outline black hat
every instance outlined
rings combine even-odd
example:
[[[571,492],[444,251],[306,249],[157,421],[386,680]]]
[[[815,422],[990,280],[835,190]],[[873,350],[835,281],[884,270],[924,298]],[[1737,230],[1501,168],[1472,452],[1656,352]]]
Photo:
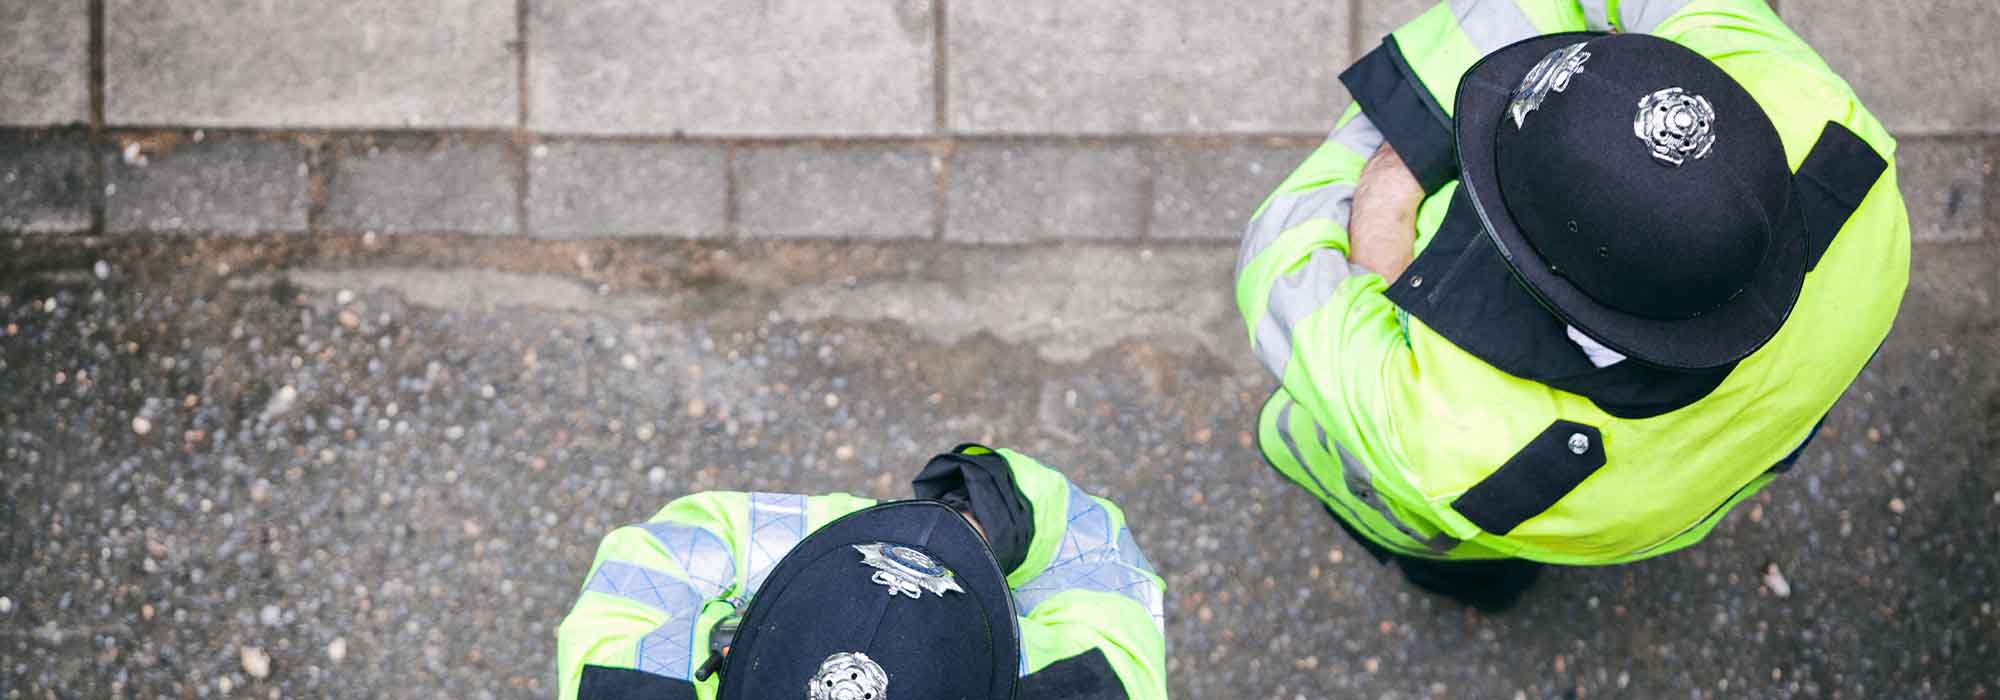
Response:
[[[754,597],[733,642],[719,688],[722,700],[798,699],[859,700],[936,698],[1011,699],[1020,667],[1019,631],[1007,582],[981,536],[955,510],[937,501],[913,500],[883,504],[852,513],[810,534],[777,564]]]
[[[1721,367],[1750,355],[1777,333],[1797,300],[1808,264],[1804,219],[1793,201],[1790,169],[1776,130],[1754,97],[1712,61],[1672,41],[1641,34],[1571,33],[1542,36],[1510,45],[1485,57],[1462,78],[1456,98],[1456,139],[1462,180],[1484,226],[1517,279],[1557,316],[1597,341],[1640,362],[1673,370]]]

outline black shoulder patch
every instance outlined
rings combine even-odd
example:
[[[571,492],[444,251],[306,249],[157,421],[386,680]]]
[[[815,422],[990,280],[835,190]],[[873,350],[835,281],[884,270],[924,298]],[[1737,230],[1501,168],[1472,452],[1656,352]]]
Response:
[[[596,665],[586,665],[581,676],[577,698],[581,700],[695,700],[697,696],[693,685],[686,680],[669,678],[629,668],[618,668]]]
[[[1605,464],[1607,458],[1599,431],[1591,426],[1557,419],[1497,470],[1454,501],[1453,508],[1484,531],[1498,535],[1506,535],[1523,522],[1547,510]]]
[[[1017,695],[1021,700],[1128,700],[1128,696],[1121,681],[1100,649],[1093,649],[1056,662],[1022,678]]]
[[[1409,66],[1392,35],[1378,47],[1341,73],[1340,79],[1368,117],[1409,168],[1426,193],[1433,193],[1459,176],[1452,123],[1434,97]]]
[[[1793,179],[1793,202],[1802,209],[1808,240],[1808,270],[1813,269],[1887,167],[1887,162],[1862,139],[1838,123],[1829,121]]]

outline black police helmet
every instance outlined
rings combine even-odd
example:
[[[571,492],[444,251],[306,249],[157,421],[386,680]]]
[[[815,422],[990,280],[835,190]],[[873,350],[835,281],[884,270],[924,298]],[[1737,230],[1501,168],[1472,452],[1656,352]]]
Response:
[[[882,504],[847,515],[808,536],[777,564],[753,599],[734,640],[718,689],[721,700],[877,700],[884,698],[1012,699],[1020,665],[1019,633],[1007,582],[984,540],[955,510],[938,501],[912,500]]]
[[[1806,269],[1806,234],[1782,143],[1769,118],[1751,95],[1715,63],[1677,43],[1649,35],[1574,33],[1536,37],[1489,54],[1462,79],[1456,101],[1456,127],[1462,180],[1488,232],[1519,281],[1564,321],[1612,349],[1646,364],[1673,369],[1708,369],[1743,359],[1775,335],[1797,301]]]

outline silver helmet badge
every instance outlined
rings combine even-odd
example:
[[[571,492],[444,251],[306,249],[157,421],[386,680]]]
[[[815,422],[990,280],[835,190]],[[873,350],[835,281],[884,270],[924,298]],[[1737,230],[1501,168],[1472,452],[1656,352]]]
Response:
[[[1574,74],[1584,72],[1584,64],[1592,55],[1583,50],[1585,43],[1576,43],[1550,53],[1530,70],[1514,93],[1508,112],[1519,130],[1528,114],[1538,109],[1550,92],[1564,92]]]
[[[913,599],[919,599],[925,591],[943,597],[946,592],[964,593],[963,589],[955,580],[954,574],[927,554],[910,547],[879,542],[851,546],[862,554],[862,563],[876,570],[870,580],[886,587],[890,595],[901,594]]]
[[[1716,139],[1713,129],[1716,114],[1710,103],[1702,96],[1686,93],[1681,87],[1670,87],[1653,92],[1640,100],[1634,122],[1634,134],[1645,143],[1651,157],[1668,166],[1679,167],[1689,159],[1701,159],[1708,154]]]
[[[840,652],[827,657],[809,682],[808,700],[885,700],[888,678],[886,672],[876,663],[862,652]]]

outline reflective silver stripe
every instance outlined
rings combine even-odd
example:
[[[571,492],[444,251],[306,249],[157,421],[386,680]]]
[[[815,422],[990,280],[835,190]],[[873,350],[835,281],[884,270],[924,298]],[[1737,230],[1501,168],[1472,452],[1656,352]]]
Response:
[[[695,625],[706,599],[685,582],[666,573],[621,561],[610,560],[603,562],[586,586],[586,590],[617,596],[660,610],[667,615],[666,622],[637,641],[635,666],[638,670],[677,679],[690,679],[694,666],[692,643]]]
[[[1288,366],[1291,350],[1289,329],[1281,325],[1275,317],[1268,313],[1260,318],[1255,337],[1255,353],[1266,368],[1282,381]]]
[[[748,571],[743,595],[747,597],[754,594],[761,586],[771,570],[805,535],[806,496],[790,494],[752,493],[750,497],[750,538],[746,548],[746,560]]]
[[[1118,551],[1122,561],[1129,566],[1148,573],[1158,573],[1138,545],[1129,529],[1121,527],[1118,539]]]
[[[1313,470],[1296,443],[1290,429],[1291,411],[1295,404],[1287,398],[1277,417],[1277,431],[1292,457],[1313,484],[1322,500],[1330,501],[1334,500],[1330,491]]]
[[[1356,114],[1352,119],[1340,126],[1329,135],[1328,141],[1338,144],[1365,158],[1371,156],[1386,140],[1380,131],[1365,114]]]
[[[1296,270],[1277,279],[1271,287],[1265,313],[1276,333],[1272,334],[1261,320],[1256,351],[1259,358],[1280,381],[1284,379],[1292,352],[1290,340],[1297,326],[1331,300],[1340,285],[1348,278],[1368,271],[1350,263],[1346,257],[1331,248],[1316,248],[1311,252],[1307,261]],[[1284,338],[1286,342],[1266,344],[1268,334]]]
[[[1476,49],[1483,55],[1540,33],[1521,9],[1511,0],[1450,0],[1451,9],[1460,26]]]
[[[1651,32],[1667,19],[1677,13],[1688,4],[1689,0],[1622,0],[1618,9],[1623,30],[1627,32]]]
[[[1335,183],[1304,192],[1281,193],[1273,197],[1263,211],[1246,226],[1236,269],[1239,277],[1256,256],[1275,242],[1287,231],[1313,220],[1328,220],[1344,229],[1348,225],[1355,186],[1347,183]]]
[[[1457,546],[1460,541],[1442,532],[1428,538],[1407,524],[1393,512],[1373,484],[1372,473],[1360,460],[1339,445],[1333,445],[1329,452],[1336,454],[1342,463],[1343,477],[1350,494],[1379,513],[1386,520],[1411,539],[1422,543],[1433,552],[1444,553]],[[1323,443],[1328,444],[1323,430],[1319,435]]]
[[[1585,15],[1587,27],[1595,31],[1608,31],[1614,28],[1608,5],[1609,0],[1580,0],[1580,4]]]
[[[1111,533],[1109,513],[1084,491],[1071,484],[1065,533],[1051,564],[1039,575],[1014,592],[1018,609],[1025,615],[1050,598],[1065,591],[1079,589],[1123,595],[1143,605],[1159,627],[1164,631],[1163,592],[1151,576],[1151,565],[1127,530]]]
[[[1317,421],[1307,417],[1313,425],[1318,445],[1325,453],[1336,455],[1342,464],[1342,475],[1349,494],[1373,508],[1403,534],[1437,552],[1447,551],[1457,545],[1458,541],[1442,533],[1430,538],[1424,537],[1401,521],[1376,494],[1372,482],[1372,474],[1360,461],[1331,441]],[[1307,461],[1290,431],[1290,414],[1294,403],[1286,399],[1277,416],[1279,434],[1290,453],[1329,507],[1337,509],[1345,520],[1359,530],[1373,534],[1373,529],[1369,526],[1341,500],[1333,497],[1330,490]]]
[[[1067,565],[1076,561],[1098,559],[1116,552],[1111,548],[1112,538],[1108,513],[1091,497],[1073,484],[1070,484],[1065,533],[1056,553],[1048,568],[1055,568]]]
[[[734,585],[735,563],[730,551],[720,538],[704,528],[669,522],[655,522],[640,526],[655,538],[687,575],[688,581],[706,598],[717,598]]]

